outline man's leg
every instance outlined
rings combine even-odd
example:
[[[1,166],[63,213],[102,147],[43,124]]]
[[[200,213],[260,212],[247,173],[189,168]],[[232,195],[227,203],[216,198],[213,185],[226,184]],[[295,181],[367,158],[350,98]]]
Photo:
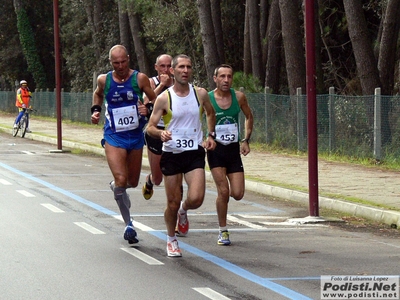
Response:
[[[18,113],[17,117],[15,121],[15,124],[18,124],[22,117],[24,113],[23,109],[19,109],[19,115]]]
[[[229,183],[227,179],[226,173],[226,169],[221,167],[212,168],[211,171],[217,190],[216,207],[219,225],[221,229],[221,227],[226,229],[227,223],[227,216],[229,197]]]
[[[187,184],[188,188],[187,195],[186,199],[183,202],[182,208],[186,211],[190,209],[196,209],[201,206],[204,200],[205,192],[205,170],[202,168],[197,168],[185,174],[185,180]]]
[[[175,236],[175,227],[177,220],[177,214],[180,207],[181,197],[181,193],[180,188],[182,181],[182,174],[175,174],[177,175],[164,176],[164,184],[166,193],[167,201],[167,206],[165,210],[164,215],[167,231],[168,236],[172,237]]]
[[[137,235],[132,223],[130,215],[130,202],[129,198],[126,193],[127,184],[128,180],[128,168],[130,159],[129,158],[126,150],[124,149],[112,146],[106,142],[105,145],[105,150],[107,161],[114,178],[114,180],[111,184],[111,188],[114,194],[114,198],[119,208],[122,217],[126,226],[124,232],[124,239],[129,241],[129,243],[138,243]],[[140,167],[138,171],[140,176]],[[137,187],[137,181],[136,184]]]
[[[167,229],[167,255],[171,257],[180,257],[182,256],[175,233],[175,226],[177,222],[177,216],[178,210],[180,206],[181,196],[181,192],[180,188],[182,181],[182,174],[177,174],[175,175],[165,176],[164,181],[165,188],[167,199],[167,206],[165,210],[164,215],[165,222]]]

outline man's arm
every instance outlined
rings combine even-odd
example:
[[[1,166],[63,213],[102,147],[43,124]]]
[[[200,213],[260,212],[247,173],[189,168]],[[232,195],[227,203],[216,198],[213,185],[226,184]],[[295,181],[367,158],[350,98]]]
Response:
[[[158,78],[159,78],[159,85],[156,87],[155,88],[155,83],[153,89],[155,93],[157,96],[161,94],[164,90],[164,88],[169,87],[170,81],[171,79],[169,75],[167,74],[160,74]]]
[[[98,76],[97,81],[97,85],[95,90],[93,93],[92,105],[91,110],[92,113],[91,120],[93,124],[98,124],[100,119],[101,108],[103,103],[104,97],[104,89],[106,78],[106,74],[102,74]]]
[[[140,101],[138,108],[141,115],[147,116],[151,113],[152,109],[153,108],[149,107],[148,108],[149,102],[155,103],[154,102],[157,96],[155,94],[150,82],[153,82],[143,73],[139,72],[138,75],[137,79],[139,87],[142,91],[144,93],[143,102],[142,104]]]
[[[241,146],[241,152],[243,155],[247,155],[250,151],[249,143],[252,132],[253,126],[253,116],[252,111],[248,103],[247,98],[244,93],[243,93],[239,91],[235,91],[238,102],[241,109],[245,116],[245,137],[243,142]]]
[[[216,119],[216,115],[215,110],[210,101],[209,95],[208,95],[207,91],[203,88],[197,88],[197,92],[200,100],[205,112],[206,116],[208,133],[215,132]],[[205,143],[205,146],[206,150],[212,150],[216,147],[216,143],[214,139],[210,136],[207,136]]]
[[[139,87],[145,94],[149,101],[154,102],[156,98],[156,95],[153,90],[150,84],[150,79],[143,73],[139,72],[137,78]]]
[[[165,92],[160,95],[156,99],[152,114],[148,122],[147,128],[146,131],[148,134],[154,138],[160,139],[164,142],[172,139],[172,136],[170,131],[158,129],[157,126],[162,116],[166,113],[168,106],[168,99],[167,92]]]
[[[17,98],[20,104],[22,105],[23,104],[22,95],[21,89],[20,87],[17,91]]]

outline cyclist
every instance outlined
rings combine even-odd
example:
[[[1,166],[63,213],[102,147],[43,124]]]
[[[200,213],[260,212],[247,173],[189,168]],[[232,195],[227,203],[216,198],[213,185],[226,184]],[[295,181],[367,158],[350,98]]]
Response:
[[[19,113],[16,119],[14,124],[14,128],[18,128],[18,124],[22,117],[27,107],[28,108],[29,107],[29,103],[32,97],[31,93],[28,87],[27,81],[21,79],[20,83],[20,87],[17,91],[16,100],[16,107],[18,107],[19,111]],[[27,119],[26,128],[26,132],[30,133],[31,131],[29,128],[29,118]]]

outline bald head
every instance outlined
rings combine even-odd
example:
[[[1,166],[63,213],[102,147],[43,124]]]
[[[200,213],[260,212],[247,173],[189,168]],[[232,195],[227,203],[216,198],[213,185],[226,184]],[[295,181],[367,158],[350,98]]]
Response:
[[[126,47],[122,45],[116,45],[112,47],[109,52],[109,59],[111,62],[113,55],[117,54],[124,54],[128,57],[129,56]]]
[[[156,60],[156,65],[159,65],[160,63],[160,61],[169,61],[171,64],[172,58],[172,56],[168,54],[162,54],[158,56]]]

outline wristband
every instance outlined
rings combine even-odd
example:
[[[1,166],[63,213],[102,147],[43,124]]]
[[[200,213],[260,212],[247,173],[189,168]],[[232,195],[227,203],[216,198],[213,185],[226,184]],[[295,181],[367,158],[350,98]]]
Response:
[[[102,107],[99,105],[93,105],[91,108],[91,113],[93,114],[95,112],[100,112],[102,111]]]
[[[247,142],[245,143],[249,144],[250,139],[244,139],[240,142]]]
[[[148,113],[146,117],[149,119],[153,111],[154,104],[150,102],[149,102],[146,104],[145,105],[148,110]]]

